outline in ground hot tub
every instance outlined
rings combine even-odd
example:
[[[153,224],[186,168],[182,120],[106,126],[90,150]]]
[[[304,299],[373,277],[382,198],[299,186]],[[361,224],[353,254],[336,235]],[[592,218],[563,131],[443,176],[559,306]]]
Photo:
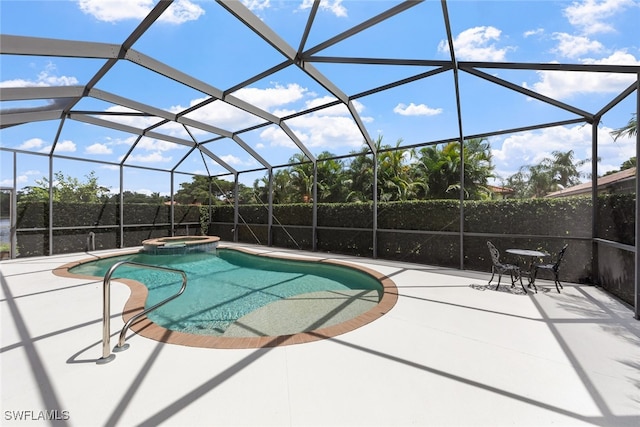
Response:
[[[216,250],[220,238],[217,236],[177,236],[173,237],[165,237],[145,240],[142,242],[143,248],[143,252],[151,254],[160,254],[164,255],[177,254],[182,254],[196,252],[211,252]]]

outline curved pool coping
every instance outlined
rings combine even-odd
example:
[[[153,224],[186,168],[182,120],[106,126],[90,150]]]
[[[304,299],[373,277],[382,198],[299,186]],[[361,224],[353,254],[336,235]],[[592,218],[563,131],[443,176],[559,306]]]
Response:
[[[169,236],[165,237],[153,238],[142,241],[143,250],[155,254],[159,253],[158,250],[173,250],[181,248],[209,250],[210,249],[214,249],[220,241],[220,237],[216,236]]]
[[[326,327],[299,333],[275,336],[241,337],[230,337],[199,335],[169,330],[144,317],[132,325],[130,329],[139,335],[160,342],[185,346],[205,348],[228,349],[242,349],[272,347],[306,343],[334,337],[357,329],[381,317],[390,311],[396,304],[398,297],[398,291],[394,282],[388,277],[377,271],[361,266],[333,259],[313,259],[288,255],[273,255],[236,247],[224,247],[228,249],[239,251],[258,256],[295,261],[316,262],[344,266],[361,271],[377,279],[383,287],[382,296],[379,303],[369,310],[347,321]],[[131,289],[131,294],[124,307],[122,314],[124,324],[132,317],[143,310],[148,291],[145,285],[135,280],[119,278],[114,280],[126,285]],[[138,253],[138,251],[121,252],[96,256],[63,265],[53,270],[55,276],[95,280],[104,278],[93,276],[73,274],[69,270],[77,265],[98,259]]]
[[[142,246],[146,245],[161,246],[175,242],[183,243],[188,246],[189,245],[194,245],[206,243],[210,243],[219,242],[220,238],[217,236],[174,236],[170,237],[165,237],[155,238],[149,239],[142,241]]]

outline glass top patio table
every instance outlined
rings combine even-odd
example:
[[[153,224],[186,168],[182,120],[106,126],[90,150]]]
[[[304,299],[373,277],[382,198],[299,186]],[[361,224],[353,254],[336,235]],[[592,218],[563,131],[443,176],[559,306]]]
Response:
[[[545,257],[550,255],[548,253],[536,250],[520,249],[507,249],[506,252],[512,254],[521,256],[536,257],[541,257],[539,258]]]
[[[529,284],[528,285],[529,287],[533,286],[537,294],[537,288],[535,285],[532,273],[533,273],[533,268],[534,262],[536,258],[542,258],[550,255],[548,253],[536,250],[522,249],[512,248],[506,250],[506,252],[515,255],[522,257],[530,257],[530,261],[528,265],[526,270],[521,270],[521,274],[527,276]]]

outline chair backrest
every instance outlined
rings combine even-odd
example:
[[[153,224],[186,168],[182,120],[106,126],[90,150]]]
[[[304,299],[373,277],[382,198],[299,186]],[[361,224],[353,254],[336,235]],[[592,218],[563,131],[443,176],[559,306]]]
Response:
[[[499,261],[500,255],[498,249],[489,241],[487,241],[487,245],[489,249],[491,255],[492,261],[494,265],[499,265],[500,263],[500,259]]]
[[[563,259],[568,246],[568,244],[565,244],[563,248],[559,251],[558,256],[553,268],[557,271],[558,270]]]

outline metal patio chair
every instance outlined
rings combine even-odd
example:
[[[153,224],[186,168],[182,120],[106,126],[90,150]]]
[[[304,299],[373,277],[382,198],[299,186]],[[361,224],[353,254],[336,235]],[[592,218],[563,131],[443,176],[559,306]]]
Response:
[[[498,283],[495,290],[499,289],[502,274],[508,272],[510,275],[513,288],[518,279],[525,293],[527,293],[527,291],[523,284],[520,269],[517,265],[514,264],[504,263],[500,261],[500,254],[497,248],[489,241],[486,242],[492,259],[492,276],[488,283],[489,285],[497,272],[498,276]]]
[[[537,276],[538,270],[545,270],[552,271],[554,275],[554,283],[559,294],[561,289],[563,287],[559,279],[559,269],[564,257],[568,244],[565,244],[563,248],[559,252],[555,263],[550,264],[550,263],[545,264],[543,263],[533,265],[533,270],[532,283],[535,282]]]

